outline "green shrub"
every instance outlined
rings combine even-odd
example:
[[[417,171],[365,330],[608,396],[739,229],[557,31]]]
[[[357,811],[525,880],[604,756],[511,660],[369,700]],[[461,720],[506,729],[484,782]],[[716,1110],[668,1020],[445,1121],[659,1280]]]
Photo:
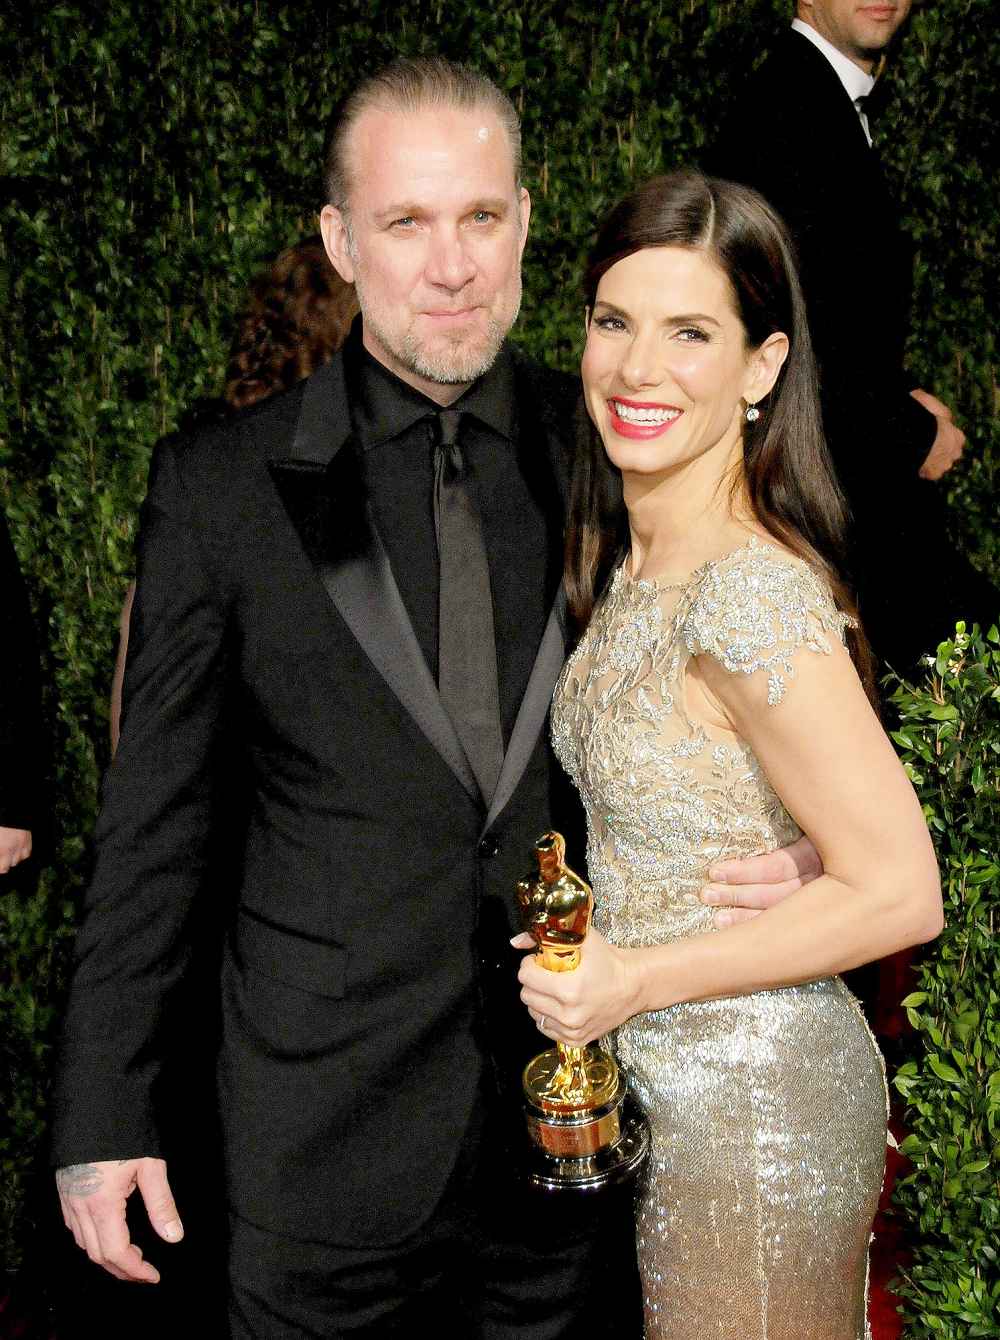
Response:
[[[909,1134],[901,1146],[913,1168],[899,1183],[895,1198],[913,1243],[913,1260],[900,1287],[910,1325],[909,1338],[1000,1336],[1000,1191],[997,1156],[1000,1139],[1000,762],[1000,636],[994,626],[984,638],[960,625],[954,641],[942,643],[926,686],[899,686],[892,697],[901,721],[895,736],[922,802],[939,858],[947,926],[919,964],[917,989],[903,1001],[918,1036],[918,1055],[901,1066],[893,1082],[906,1101],[904,1122]]]

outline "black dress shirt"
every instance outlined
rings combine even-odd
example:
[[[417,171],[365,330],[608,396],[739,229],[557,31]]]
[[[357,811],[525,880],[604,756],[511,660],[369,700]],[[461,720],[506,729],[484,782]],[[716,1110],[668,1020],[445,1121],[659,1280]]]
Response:
[[[505,745],[509,739],[559,580],[562,540],[538,499],[552,494],[542,451],[533,450],[531,425],[520,423],[516,402],[513,361],[505,345],[492,368],[449,407],[464,412],[461,441],[481,515],[492,583],[501,714]],[[434,420],[440,406],[391,372],[364,349],[358,318],[344,347],[344,363],[353,427],[375,524],[388,552],[394,576],[430,671],[437,678],[439,569],[433,514],[433,466]]]

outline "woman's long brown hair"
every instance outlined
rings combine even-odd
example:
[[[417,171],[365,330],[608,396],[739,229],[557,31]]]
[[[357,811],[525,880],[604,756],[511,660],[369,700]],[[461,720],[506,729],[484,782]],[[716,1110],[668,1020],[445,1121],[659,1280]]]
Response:
[[[280,254],[271,266],[252,281],[247,304],[239,318],[227,373],[225,399],[233,409],[241,409],[290,387],[322,366],[343,343],[358,307],[353,285],[343,280],[331,265],[318,235],[300,241]]]
[[[789,339],[789,355],[755,422],[745,424],[742,478],[735,480],[757,522],[782,545],[825,575],[840,609],[856,620],[857,608],[845,573],[849,516],[823,436],[817,374],[793,246],[783,223],[761,196],[747,188],[689,170],[651,179],[616,205],[603,222],[588,260],[584,286],[588,310],[593,310],[600,278],[618,261],[648,247],[680,246],[705,252],[728,278],[749,351],[758,348],[772,333],[783,332]],[[565,579],[571,614],[580,631],[585,626],[616,562],[629,542],[620,475],[609,462],[595,429],[588,423],[579,434],[571,484]],[[870,699],[875,703],[874,660],[860,625],[847,631],[848,647]]]

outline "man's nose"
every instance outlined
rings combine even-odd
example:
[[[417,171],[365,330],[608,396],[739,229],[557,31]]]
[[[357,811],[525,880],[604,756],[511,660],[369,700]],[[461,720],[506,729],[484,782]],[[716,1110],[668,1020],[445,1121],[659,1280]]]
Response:
[[[455,291],[460,290],[472,280],[476,273],[476,266],[457,231],[447,230],[432,235],[425,271],[429,282]]]

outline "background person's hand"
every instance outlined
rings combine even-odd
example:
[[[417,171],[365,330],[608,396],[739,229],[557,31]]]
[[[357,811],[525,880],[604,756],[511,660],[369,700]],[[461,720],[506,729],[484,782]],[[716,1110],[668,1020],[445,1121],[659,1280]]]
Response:
[[[183,1237],[183,1228],[168,1184],[165,1160],[156,1157],[68,1165],[57,1170],[56,1179],[64,1220],[79,1247],[96,1263],[120,1280],[155,1283],[161,1278],[155,1267],[143,1259],[141,1249],[131,1242],[126,1217],[126,1200],[133,1190],[138,1189],[154,1230],[167,1242],[177,1242]]]
[[[717,927],[722,928],[753,919],[762,911],[777,904],[823,873],[823,866],[817,851],[808,837],[804,836],[789,846],[756,857],[719,862],[709,870],[709,881],[700,894],[704,903],[718,908],[713,918]]]
[[[934,416],[937,422],[937,432],[931,448],[918,473],[921,478],[934,481],[940,479],[960,458],[966,444],[965,434],[954,424],[951,410],[933,394],[921,389],[916,389],[910,392],[913,398]]]
[[[0,874],[8,873],[13,867],[30,857],[32,849],[32,840],[30,831],[14,828],[0,826]]]

